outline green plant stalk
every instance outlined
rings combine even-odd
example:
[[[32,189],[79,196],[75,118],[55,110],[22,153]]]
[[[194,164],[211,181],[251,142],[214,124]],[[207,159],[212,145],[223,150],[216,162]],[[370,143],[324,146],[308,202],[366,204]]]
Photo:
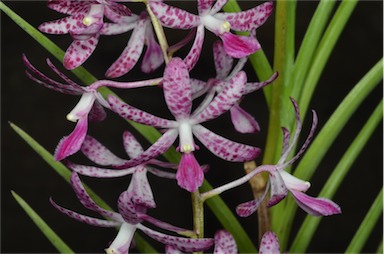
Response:
[[[381,216],[383,211],[383,190],[382,188],[372,205],[365,217],[363,221],[361,223],[359,228],[355,234],[349,245],[346,250],[345,253],[360,253],[362,248],[363,248],[365,243],[376,224],[378,220]]]
[[[309,104],[316,86],[327,62],[333,50],[335,45],[339,38],[345,26],[357,4],[359,0],[343,0],[337,10],[320,42],[310,69],[307,76],[300,95],[298,99],[298,103],[300,106],[302,115],[304,120]]]
[[[29,145],[30,145],[32,149],[46,161],[55,171],[57,173],[68,183],[70,182],[71,171],[65,166],[60,162],[55,160],[53,156],[43,147],[27,133],[11,122],[10,125],[15,132]],[[134,238],[136,242],[138,250],[146,250],[146,254],[148,249],[152,253],[156,253],[156,250],[136,232]],[[85,184],[83,184],[87,192],[92,199],[101,207],[107,210],[114,210]]]
[[[379,83],[382,79],[383,67],[381,58],[378,63],[360,80],[344,99],[329,119],[304,155],[302,159],[294,173],[295,176],[309,181],[325,154],[349,119],[358,107],[368,95]],[[296,211],[297,207],[293,199],[287,201],[280,225],[273,230],[278,233],[280,244],[282,249],[286,248],[288,238],[294,215]]]
[[[318,196],[330,199],[332,199],[354,162],[358,157],[360,153],[363,149],[374,131],[382,120],[383,114],[383,102],[381,101],[353,142],[343,156],[329,177]],[[298,232],[296,235],[294,240],[290,249],[290,253],[305,253],[322,218],[323,217],[316,217],[307,215]]]
[[[198,190],[192,193],[191,192],[192,202],[193,218],[194,230],[196,233],[196,238],[203,238],[204,236],[204,203],[201,199],[199,190]],[[204,253],[202,252],[198,252],[195,254],[200,253]]]
[[[21,198],[18,194],[13,191],[10,191],[17,202],[23,209],[44,235],[45,235],[55,248],[61,253],[75,253],[49,226],[49,225],[45,223],[43,219]]]
[[[256,252],[256,249],[249,237],[229,208],[221,198],[218,196],[210,199],[207,203],[208,206],[216,216],[220,217],[219,220],[226,229],[232,233],[237,235],[240,237],[235,237],[240,251],[245,252]],[[17,24],[22,28],[58,59],[62,61],[64,53],[60,48],[45,36],[6,6],[3,2],[0,2],[0,10],[2,10]],[[130,122],[134,128],[152,143],[156,141],[160,134],[157,130],[151,127],[132,122]],[[93,83],[96,79],[82,67],[80,67],[71,71],[82,81],[87,84]],[[180,154],[176,152],[174,148],[172,148],[162,155],[171,162],[178,162],[180,158]],[[114,94],[109,88],[103,87],[99,91],[104,97],[108,94]],[[207,191],[212,188],[206,180],[202,186],[202,190]]]
[[[383,252],[383,240],[380,241],[382,242],[380,242],[378,247],[376,251],[377,254],[382,254]]]
[[[273,74],[273,70],[263,50],[261,49],[248,57],[248,59],[252,65],[259,80],[266,80]],[[236,0],[229,0],[225,6],[224,5],[223,10],[226,12],[240,12],[242,11]],[[265,97],[265,98],[269,107],[271,103],[272,85],[269,85],[265,87],[264,86],[263,90]]]

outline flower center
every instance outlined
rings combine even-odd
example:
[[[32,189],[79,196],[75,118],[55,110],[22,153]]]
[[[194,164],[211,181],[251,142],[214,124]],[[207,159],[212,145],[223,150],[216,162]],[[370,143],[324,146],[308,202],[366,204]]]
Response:
[[[217,35],[221,35],[226,32],[229,32],[231,27],[230,23],[227,21],[221,20],[214,17],[210,15],[207,15],[200,18],[205,27],[209,30]]]
[[[191,126],[189,123],[189,121],[184,121],[180,123],[179,128],[180,152],[185,153],[189,153],[195,150],[195,148],[192,131]]]

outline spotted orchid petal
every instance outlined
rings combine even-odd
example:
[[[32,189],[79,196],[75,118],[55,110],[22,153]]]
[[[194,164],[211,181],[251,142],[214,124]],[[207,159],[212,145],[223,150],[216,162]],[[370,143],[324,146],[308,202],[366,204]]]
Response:
[[[136,23],[135,22],[133,23],[127,24],[121,25],[123,24],[113,23],[104,23],[102,28],[100,29],[99,33],[102,35],[115,35],[124,33],[133,29],[136,27]]]
[[[147,208],[155,208],[156,206],[153,195],[147,176],[147,171],[144,166],[139,165],[135,167],[135,172],[132,176],[132,177],[128,190],[131,194],[131,199],[133,203],[137,206],[139,206]]]
[[[212,153],[221,158],[228,161],[239,162],[249,161],[255,158],[260,155],[261,151],[259,148],[243,144],[238,143],[227,139],[214,133],[211,131],[200,125],[194,125],[193,128],[193,132],[200,142],[209,149]]]
[[[164,153],[173,143],[176,139],[178,135],[178,131],[175,129],[171,129],[167,131],[155,142],[155,143],[145,151],[139,155],[139,156],[132,159],[123,164],[116,166],[113,167],[117,168],[127,168],[131,167],[147,162],[156,157]]]
[[[238,31],[250,31],[255,29],[261,26],[267,19],[271,14],[273,10],[273,2],[266,2],[249,10],[241,12],[231,13],[218,13],[214,15],[217,18],[228,21],[231,25],[231,29]]]
[[[190,81],[192,93],[192,98],[194,99],[199,97],[206,93],[210,88],[208,82],[203,81],[196,79],[191,78]]]
[[[215,14],[221,10],[228,1],[229,0],[217,0],[211,9],[209,13],[210,14],[212,15]]]
[[[234,106],[237,101],[242,97],[244,90],[246,82],[246,73],[242,71],[237,74],[228,82],[226,86],[212,101],[208,106],[203,109],[200,113],[193,117],[192,123],[199,123],[207,121],[216,118],[227,111]]]
[[[165,249],[165,253],[168,254],[183,254],[183,252],[181,252],[181,251],[177,249],[178,248],[172,245],[166,245]]]
[[[211,8],[213,4],[214,0],[198,0],[197,2],[197,6],[199,15],[204,16],[202,15],[207,15],[211,9]]]
[[[149,161],[148,164],[154,165],[164,168],[177,169],[178,165],[178,164],[168,162],[164,162],[156,159],[153,159]]]
[[[290,190],[297,204],[306,212],[311,215],[316,216],[327,216],[341,213],[341,209],[337,204],[330,200],[325,198],[316,198],[309,196],[304,193],[300,191],[292,190]]]
[[[123,163],[127,161],[120,158],[115,155],[108,149],[98,141],[94,138],[88,135],[87,135],[83,143],[82,142],[81,150],[84,155],[89,159],[94,162],[100,165],[106,166],[109,165],[118,165]]]
[[[194,232],[187,229],[182,228],[174,226],[168,223],[161,221],[146,214],[142,213],[140,214],[139,215],[140,219],[144,220],[154,225],[159,228],[169,231],[174,232],[180,234],[186,233],[187,232],[192,234]]]
[[[142,72],[146,73],[150,73],[154,71],[161,66],[164,62],[164,58],[163,53],[159,44],[156,42],[152,26],[149,20],[146,24],[145,35],[145,39],[147,48],[144,55],[142,62],[141,67]]]
[[[200,17],[178,8],[170,6],[166,4],[161,1],[149,1],[149,5],[151,9],[154,14],[159,20],[163,26],[171,28],[184,29],[190,29],[196,27],[200,24]]]
[[[50,203],[58,210],[69,217],[70,217],[79,221],[93,226],[104,227],[117,227],[121,225],[122,224],[121,222],[113,221],[109,221],[102,219],[95,218],[88,216],[83,215],[73,211],[60,206],[54,202],[52,198],[50,198]]]
[[[56,148],[54,156],[55,160],[59,161],[79,151],[87,133],[88,127],[88,121],[87,117],[82,117],[84,118],[79,119],[77,123],[75,128],[71,134],[62,138]]]
[[[170,179],[176,179],[176,174],[171,172],[166,172],[162,170],[157,169],[147,165],[146,167],[148,171],[149,172],[159,177]]]
[[[248,94],[258,90],[266,86],[267,85],[271,84],[278,76],[278,72],[275,72],[268,80],[261,82],[253,82],[247,83],[244,94]]]
[[[201,185],[204,179],[204,174],[199,164],[196,160],[192,152],[188,153],[183,153],[181,158],[177,172],[176,177],[178,184],[181,188],[185,189],[190,192],[195,192]]]
[[[234,239],[231,234],[227,231],[223,230],[220,230],[215,233],[214,238],[215,243],[214,254],[219,254],[223,253],[230,254],[237,254],[238,252],[236,243]]]
[[[65,17],[61,19],[58,20],[45,22],[38,26],[38,28],[41,32],[51,34],[66,34],[75,29],[80,25],[83,29],[86,26],[81,23],[82,20],[85,16],[85,14],[77,14],[79,15]]]
[[[216,73],[216,78],[222,80],[226,79],[228,76],[232,68],[233,64],[233,58],[228,55],[225,51],[223,45],[224,44],[220,41],[216,41],[213,46],[214,61]]]
[[[256,133],[260,131],[260,127],[258,123],[253,116],[252,116],[243,109],[238,105],[234,105],[230,110],[231,119],[234,126],[237,131],[241,133]]]
[[[236,208],[236,213],[241,217],[247,217],[251,215],[257,210],[264,199],[266,195],[266,192],[264,192],[263,196],[260,198],[256,199],[246,202],[239,204]]]
[[[133,135],[129,131],[125,131],[123,134],[123,144],[126,152],[130,158],[134,158],[138,156],[142,153],[144,152],[143,148]]]
[[[202,238],[196,239],[180,237],[168,235],[155,231],[141,224],[138,224],[138,229],[139,229],[146,234],[157,241],[167,245],[171,245],[182,251],[188,252],[201,251],[209,249],[213,244],[215,240],[208,238]]]
[[[70,180],[72,187],[74,190],[79,200],[83,205],[84,207],[88,209],[96,212],[103,216],[108,217],[116,221],[123,221],[121,215],[115,212],[104,209],[97,205],[92,199],[86,191],[80,180],[80,179],[77,173],[72,173]]]
[[[99,122],[104,121],[107,115],[106,111],[105,111],[103,106],[97,101],[94,101],[93,105],[90,111],[89,112],[88,117],[89,121],[94,122]]]
[[[242,58],[251,54],[255,52],[261,48],[260,44],[259,43],[255,38],[244,36],[235,35],[229,32],[226,32],[220,35],[221,40],[222,38],[224,48],[227,54],[232,57],[235,58]]]
[[[117,170],[118,169],[108,169],[91,166],[77,164],[69,162],[66,162],[66,165],[75,172],[79,174],[92,177],[103,178],[111,178],[124,176],[135,173],[136,169],[137,168],[133,167],[125,169],[121,169]]]
[[[99,36],[100,35],[96,34],[85,40],[74,40],[71,45],[70,45],[66,51],[63,62],[65,68],[69,70],[71,70],[79,66],[85,62],[96,48],[98,42]]]
[[[118,233],[114,240],[109,247],[105,250],[107,254],[127,254],[129,250],[129,248],[132,242],[133,236],[136,230],[136,225],[132,225],[127,223],[123,223],[120,228]]]
[[[189,118],[192,106],[192,96],[191,87],[190,83],[188,70],[186,64],[179,58],[173,58],[166,67],[164,72],[163,83],[164,96],[168,107],[171,112],[177,120],[181,120]]]
[[[116,23],[121,23],[118,21],[121,21],[122,17],[128,17],[133,16],[129,8],[124,5],[115,3],[113,2],[109,2],[109,4],[105,6],[104,13],[105,17],[106,17],[110,20]]]
[[[85,89],[86,88],[82,87],[78,84],[72,80],[68,77],[55,66],[49,58],[46,59],[47,64],[58,76],[64,80],[67,85],[75,88],[75,87],[81,91],[84,91]]]
[[[204,26],[202,25],[200,25],[197,27],[195,39],[191,48],[188,54],[185,58],[184,61],[189,71],[193,69],[200,57],[204,40],[205,34]]]
[[[96,4],[98,2],[92,1],[83,2],[81,1],[78,2],[70,1],[50,0],[47,5],[50,9],[54,10],[61,13],[71,15],[79,13],[88,13],[90,8],[90,4],[92,3]]]
[[[117,97],[110,95],[108,98],[109,106],[110,104],[111,109],[122,117],[126,119],[150,126],[161,128],[173,128],[177,127],[177,123],[174,121],[168,120],[161,118],[140,110],[119,100]]]
[[[287,196],[288,192],[288,190],[282,177],[280,173],[276,173],[272,172],[269,176],[270,186],[270,196],[271,196],[267,205],[268,208],[273,206],[277,204]]]
[[[136,23],[136,27],[133,31],[128,43],[127,46],[119,57],[109,68],[106,72],[106,76],[110,78],[114,78],[119,77],[129,72],[135,65],[140,57],[143,50],[146,26],[146,20],[141,19]]]
[[[134,225],[138,224],[141,220],[138,218],[135,204],[132,201],[132,197],[131,193],[127,190],[123,192],[119,195],[118,202],[118,208],[119,212],[126,222],[130,224]]]
[[[272,232],[271,231],[267,231],[263,236],[260,243],[259,254],[273,254],[280,253],[280,247],[279,242],[276,235]]]
[[[283,127],[282,126],[283,139],[283,143],[282,154],[285,154],[287,151],[289,147],[290,141],[291,136],[289,130],[287,128]]]

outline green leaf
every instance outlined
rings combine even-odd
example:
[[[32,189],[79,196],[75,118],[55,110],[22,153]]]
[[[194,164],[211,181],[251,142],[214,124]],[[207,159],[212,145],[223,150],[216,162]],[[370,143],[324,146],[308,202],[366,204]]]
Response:
[[[380,193],[379,193],[368,212],[365,217],[356,233],[350,243],[350,244],[346,250],[345,253],[360,253],[360,252],[368,238],[371,232],[375,226],[379,218],[381,217],[383,209],[383,189],[381,189]]]
[[[18,203],[24,210],[31,219],[36,225],[52,244],[60,253],[75,253],[75,252],[71,250],[67,244],[57,235],[31,207],[16,193],[14,191],[10,191],[15,199]],[[25,237],[29,237],[26,234]]]
[[[354,162],[356,160],[374,131],[382,120],[383,114],[383,103],[381,101],[353,142],[343,156],[329,177],[318,196],[330,199],[332,199]],[[316,217],[308,215],[301,226],[294,240],[289,253],[304,253],[313,237],[322,218],[323,217]]]

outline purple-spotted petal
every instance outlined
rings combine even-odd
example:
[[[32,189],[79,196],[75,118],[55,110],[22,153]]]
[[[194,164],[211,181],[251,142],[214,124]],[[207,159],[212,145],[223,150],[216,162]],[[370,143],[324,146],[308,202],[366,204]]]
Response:
[[[145,36],[147,48],[144,55],[141,66],[141,70],[145,73],[150,73],[154,71],[161,66],[164,62],[164,58],[163,53],[159,44],[156,42],[152,26],[150,22],[147,22]]]
[[[268,192],[270,184],[268,183],[263,194],[258,198],[244,203],[239,204],[236,208],[236,213],[241,217],[247,217],[253,214],[258,208],[265,198]]]
[[[74,40],[70,46],[68,48],[64,57],[63,63],[65,68],[71,70],[79,66],[86,61],[95,49],[99,39],[99,35],[97,34],[96,34],[85,40]]]
[[[216,2],[211,9],[210,12],[211,15],[215,14],[222,9],[222,7],[229,1],[227,0],[217,0]]]
[[[280,253],[280,249],[279,242],[276,235],[272,232],[271,231],[267,231],[263,236],[260,243],[259,254],[273,254]]]
[[[79,200],[83,205],[86,208],[96,212],[103,216],[108,217],[116,221],[122,221],[122,219],[121,215],[115,212],[106,210],[97,205],[91,198],[83,186],[77,173],[72,173],[70,181],[73,188]]]
[[[297,204],[306,212],[311,215],[316,216],[327,216],[341,213],[341,209],[337,204],[330,200],[325,198],[316,198],[309,196],[304,193],[300,191],[292,190],[290,190]]]
[[[129,17],[133,16],[129,8],[122,4],[118,4],[113,2],[109,2],[109,3],[104,10],[104,15],[110,20],[116,23],[119,23],[123,17]]]
[[[200,24],[200,17],[196,15],[187,12],[181,9],[167,5],[161,1],[155,1],[149,1],[149,5],[151,9],[154,14],[160,21],[163,26],[172,28],[183,29],[190,29],[196,27]]]
[[[119,57],[111,66],[106,72],[106,76],[110,78],[114,78],[119,77],[127,73],[134,67],[138,60],[141,55],[144,46],[145,30],[146,24],[146,20],[140,20],[136,24],[136,26],[132,33],[127,46]]]
[[[156,206],[153,195],[147,176],[147,171],[144,166],[139,165],[139,166],[134,167],[136,168],[135,172],[132,176],[132,178],[129,186],[128,191],[132,197],[131,199],[133,203],[137,206],[148,208],[155,208]]]
[[[37,28],[42,32],[50,34],[64,34],[68,33],[72,30],[76,29],[80,25],[81,27],[85,27],[85,25],[83,25],[81,21],[85,16],[84,14],[80,14],[82,15],[71,16],[65,17],[61,19],[53,21],[46,22],[42,24]]]
[[[175,173],[167,172],[151,167],[147,165],[146,164],[146,168],[148,171],[149,172],[159,177],[170,179],[176,179],[176,175]]]
[[[261,82],[255,82],[247,83],[246,86],[244,94],[248,94],[258,90],[266,86],[267,85],[271,84],[278,76],[278,72],[275,72],[268,80]]]
[[[166,245],[165,249],[165,253],[168,254],[183,254],[183,252],[181,252],[181,251],[177,249],[178,248],[172,245]]]
[[[260,129],[259,125],[255,119],[248,113],[238,105],[234,105],[230,110],[231,119],[234,126],[237,131],[241,133],[256,133],[260,131]]]
[[[273,10],[273,2],[266,2],[249,10],[241,12],[231,13],[219,13],[213,16],[220,19],[228,21],[231,25],[231,29],[238,31],[250,31],[255,29],[261,26],[271,14]]]
[[[177,120],[180,120],[189,118],[192,106],[192,97],[191,88],[188,70],[186,64],[179,58],[172,58],[166,67],[164,72],[163,83],[164,96],[168,107],[171,112]]]
[[[214,61],[216,73],[216,78],[222,80],[226,79],[230,72],[232,68],[233,64],[233,58],[228,55],[225,51],[223,45],[224,44],[220,41],[215,41],[213,47]]]
[[[215,243],[214,254],[220,254],[224,253],[229,254],[237,254],[238,252],[236,243],[234,239],[231,234],[227,231],[223,230],[220,230],[215,233],[214,237]]]
[[[69,217],[70,217],[84,223],[95,226],[102,227],[117,227],[121,225],[121,222],[113,221],[108,221],[103,219],[99,219],[88,216],[83,215],[68,209],[62,207],[55,203],[51,197],[50,199],[50,203],[58,210]]]
[[[141,145],[140,144],[133,135],[129,131],[125,131],[123,134],[123,144],[126,152],[130,158],[134,158],[138,156],[144,151]]]
[[[119,100],[117,97],[111,95],[108,97],[108,101],[112,110],[117,113],[122,117],[126,119],[150,126],[161,128],[173,128],[177,127],[177,123],[174,121],[168,120],[161,118],[155,116],[146,112],[140,110]]]
[[[234,76],[227,84],[223,90],[216,96],[208,106],[203,109],[200,113],[193,117],[192,123],[199,123],[207,121],[216,118],[227,111],[234,106],[237,102],[242,96],[244,91],[246,80],[246,76],[245,72],[241,71]]]
[[[77,123],[75,128],[71,134],[62,138],[56,148],[54,156],[55,160],[59,161],[79,151],[87,133],[88,127],[88,120],[86,116],[80,119],[79,119]]]
[[[153,230],[144,226],[145,225],[139,224],[138,227],[139,229],[152,238],[164,244],[169,245],[175,246],[179,250],[188,252],[201,251],[209,249],[213,244],[213,239],[207,238],[202,238],[196,239],[180,237],[169,235],[164,234]]]
[[[210,87],[207,82],[196,79],[190,79],[190,81],[192,92],[192,98],[194,99],[199,97],[206,93],[210,88]]]
[[[213,4],[214,0],[198,0],[197,2],[198,12],[200,16],[204,16],[204,15],[208,14]]]
[[[273,206],[277,204],[283,199],[285,198],[288,193],[288,190],[285,184],[284,180],[279,172],[275,171],[277,172],[270,172],[269,179],[271,189],[270,194],[270,199],[267,205],[268,208]]]
[[[195,39],[193,44],[188,54],[185,58],[184,61],[189,71],[193,69],[200,57],[204,40],[205,32],[204,26],[203,25],[199,25],[197,28]]]
[[[82,175],[93,177],[102,178],[109,178],[125,176],[134,173],[136,169],[135,167],[124,169],[108,169],[100,168],[92,166],[83,165],[67,162],[66,164],[69,168],[78,173]]]
[[[204,174],[199,164],[196,160],[192,152],[188,153],[183,153],[181,158],[177,172],[176,177],[178,184],[181,188],[185,189],[190,192],[195,192],[201,185],[204,179]]]
[[[97,101],[95,101],[90,111],[89,112],[88,117],[89,121],[96,122],[100,122],[104,120],[106,118],[107,114],[102,105]]]
[[[50,0],[47,5],[50,9],[54,10],[61,13],[71,15],[81,13],[88,13],[90,8],[91,3],[98,3],[94,1],[89,1],[85,2],[81,1],[77,2],[73,1]]]
[[[129,191],[125,191],[120,194],[120,195],[118,199],[118,208],[119,212],[126,222],[130,224],[137,224],[141,221],[138,217],[135,204],[132,201],[132,196],[130,192]]]
[[[189,233],[193,233],[193,232],[187,229],[182,228],[174,226],[168,223],[161,221],[146,214],[141,214],[139,215],[140,219],[144,220],[154,225],[159,228],[174,232],[180,234],[188,232]]]
[[[208,148],[212,153],[221,158],[228,161],[239,162],[250,161],[257,157],[261,152],[260,148],[238,143],[227,139],[214,133],[211,131],[200,125],[193,126],[193,131],[194,135],[198,138],[200,142]]]
[[[133,29],[136,27],[136,23],[126,24],[108,23],[104,23],[102,28],[100,29],[99,33],[102,35],[115,35],[124,33]]]
[[[166,132],[150,147],[145,151],[139,155],[139,156],[132,159],[121,165],[115,166],[113,167],[118,168],[126,168],[131,167],[147,162],[156,157],[164,153],[173,143],[176,139],[178,135],[178,131],[174,129],[171,129]]]
[[[235,35],[229,32],[226,32],[219,36],[222,39],[223,43],[224,49],[229,56],[236,58],[242,58],[251,54],[255,52],[261,48],[261,47],[258,41],[254,38],[245,36],[241,36]]]

